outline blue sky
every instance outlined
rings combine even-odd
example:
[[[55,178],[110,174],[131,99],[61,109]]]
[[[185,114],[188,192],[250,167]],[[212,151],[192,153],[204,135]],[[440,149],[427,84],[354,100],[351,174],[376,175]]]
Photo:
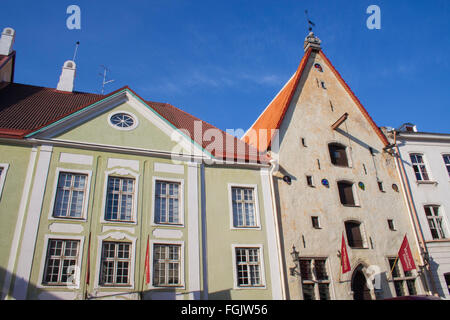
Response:
[[[110,68],[110,77],[116,81],[106,87],[108,93],[127,84],[146,100],[170,103],[222,129],[241,128],[246,131],[295,71],[303,54],[303,42],[307,32],[304,10],[308,10],[311,20],[316,23],[315,33],[321,38],[323,50],[366,108],[378,125],[397,127],[406,122],[414,122],[420,131],[450,133],[450,0],[413,1],[409,0],[382,1],[348,0],[239,0],[217,0],[81,1],[26,1],[17,0],[2,2],[0,13],[1,28],[11,25],[17,32],[15,47],[17,54],[15,82],[51,87],[56,87],[64,60],[72,59],[76,41],[81,41],[76,61],[78,66],[75,90],[89,92],[101,92],[100,64]],[[67,7],[76,3],[81,9],[81,30],[70,30],[66,27]],[[381,10],[381,30],[369,30],[366,26],[367,6],[377,4]]]

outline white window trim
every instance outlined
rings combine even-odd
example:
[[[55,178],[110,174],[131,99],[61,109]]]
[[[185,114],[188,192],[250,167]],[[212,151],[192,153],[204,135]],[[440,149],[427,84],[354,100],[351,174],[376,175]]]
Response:
[[[55,171],[55,177],[53,187],[52,196],[52,200],[48,216],[48,220],[59,220],[59,221],[63,220],[70,221],[80,221],[84,222],[87,220],[88,204],[89,204],[90,188],[92,174],[92,170],[79,170],[69,169],[57,167]],[[56,197],[58,184],[59,176],[61,172],[64,172],[76,174],[83,174],[87,175],[86,187],[85,192],[84,201],[81,218],[57,217],[53,217],[53,212],[56,201]]]
[[[113,288],[130,289],[134,289],[135,285],[135,271],[136,249],[136,238],[128,235],[122,232],[113,232],[97,237],[97,258],[95,272],[95,276],[94,289],[108,289]],[[129,285],[101,285],[100,282],[101,265],[102,261],[102,256],[103,242],[110,242],[131,242],[130,260],[129,275],[130,282]]]
[[[450,158],[450,152],[441,152],[441,156],[442,162],[444,166],[445,172],[447,175],[450,182],[450,172],[449,174],[447,167],[449,166],[450,168],[450,165],[448,165],[445,163],[444,156],[449,156]],[[0,196],[1,194],[1,189],[0,191]]]
[[[184,179],[172,178],[167,177],[153,176],[152,181],[152,189],[151,212],[151,223],[150,221],[151,226],[165,226],[177,228],[183,228],[185,225],[185,218],[184,195]],[[179,197],[180,197],[179,202],[179,224],[163,223],[155,223],[155,201],[156,181],[161,181],[178,183],[180,184]]]
[[[121,110],[114,110],[114,112],[111,112],[108,116],[108,124],[114,129],[124,131],[129,131],[133,130],[138,127],[139,123],[138,117],[136,115],[129,111]],[[111,117],[117,114],[121,114],[120,113],[126,114],[133,118],[134,122],[134,123],[132,126],[124,128],[115,126],[111,123]]]
[[[161,240],[157,239],[158,240],[150,240],[149,254],[150,274],[150,282],[146,285],[148,289],[158,289],[162,290],[167,289],[186,289],[185,282],[185,245],[184,241]],[[154,244],[173,245],[180,245],[180,272],[179,277],[180,283],[177,285],[155,286],[153,285],[153,281],[154,269],[153,271],[154,263]]]
[[[105,177],[102,204],[102,210],[100,216],[100,222],[103,224],[132,224],[136,225],[137,223],[138,198],[139,194],[139,174],[129,169],[124,168],[115,169],[109,170],[105,172]],[[121,178],[125,178],[130,175],[135,179],[134,191],[132,217],[132,221],[110,221],[105,219],[106,202],[107,196],[108,184],[108,180],[109,176],[112,176]]]
[[[257,184],[244,184],[232,183],[228,183],[228,203],[229,207],[230,225],[230,229],[233,230],[261,230],[260,214],[259,207],[258,192],[258,188]],[[243,188],[250,188],[254,190],[255,208],[255,224],[257,224],[253,227],[234,227],[233,218],[232,192],[232,187]]]
[[[441,205],[443,204],[438,202],[435,202],[431,203],[426,203],[422,204],[423,215],[425,218],[427,232],[429,233],[429,241],[444,240],[449,239],[450,237],[450,233],[448,227],[447,216],[445,212],[444,211],[444,205]],[[438,213],[438,217],[442,218],[441,219],[442,228],[445,236],[444,238],[434,239],[433,238],[431,230],[429,225],[428,216],[427,216],[424,208],[428,206],[435,206],[439,207]]]
[[[422,151],[412,151],[408,152],[408,159],[407,159],[410,164],[410,169],[412,173],[412,177],[413,177],[417,184],[435,184],[437,183],[434,179],[432,174],[430,168],[426,154]],[[428,180],[417,180],[417,179],[413,166],[414,165],[412,162],[411,155],[421,155],[423,160],[424,165],[428,176]],[[422,172],[421,175],[422,177]]]
[[[232,251],[233,285],[233,289],[238,290],[262,290],[266,289],[265,269],[264,256],[264,248],[263,244],[232,244],[231,247]],[[237,267],[236,262],[237,262],[236,257],[236,248],[255,248],[259,249],[260,266],[260,270],[261,284],[257,286],[244,286],[242,287],[238,285]]]
[[[44,238],[44,245],[41,260],[39,275],[39,280],[36,286],[38,288],[43,288],[50,289],[54,288],[70,290],[76,289],[80,288],[81,271],[83,267],[82,262],[84,243],[84,236],[61,235],[51,234],[46,234]],[[45,270],[46,260],[48,249],[49,239],[62,240],[72,240],[79,241],[79,250],[78,255],[76,272],[77,272],[75,277],[76,281],[75,285],[63,286],[47,285],[43,284],[43,278]]]
[[[0,163],[0,167],[4,168],[0,176],[0,200],[1,200],[3,188],[5,183],[7,172],[9,168],[9,164],[7,163]]]

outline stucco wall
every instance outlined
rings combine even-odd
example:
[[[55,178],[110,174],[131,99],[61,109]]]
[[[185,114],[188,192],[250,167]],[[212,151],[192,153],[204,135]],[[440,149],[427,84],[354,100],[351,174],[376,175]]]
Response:
[[[328,262],[328,271],[332,281],[331,290],[331,298],[342,299],[352,299],[351,284],[351,276],[354,269],[360,264],[366,267],[373,265],[378,267],[384,280],[389,277],[388,257],[396,256],[405,234],[407,234],[416,263],[419,264],[419,256],[407,209],[401,192],[395,192],[391,186],[395,183],[400,189],[400,183],[393,158],[383,151],[384,144],[322,58],[313,53],[306,67],[280,129],[279,135],[280,147],[279,153],[280,173],[292,177],[292,184],[288,185],[279,178],[276,182],[280,200],[279,207],[287,274],[289,268],[294,266],[290,254],[294,244],[302,257],[326,257]],[[365,249],[354,249],[348,248],[352,272],[340,276],[340,260],[337,255],[340,249],[342,232],[345,232],[344,224],[345,220],[357,220],[363,224],[363,239],[366,244]],[[353,182],[359,204],[355,207],[344,206],[340,203],[337,185],[337,180],[347,180]],[[332,142],[337,142],[346,146],[351,167],[339,167],[331,163],[327,145]],[[294,299],[302,299],[300,277],[288,275],[289,298]],[[383,296],[388,297],[395,293],[392,284],[383,281]],[[331,125],[337,121],[344,113],[348,113],[348,119],[336,130],[332,130]],[[321,229],[313,229],[310,216],[319,216]],[[388,227],[387,219],[393,219],[397,230],[392,232]],[[309,187],[306,182],[306,175],[311,175],[314,180],[314,187]],[[311,67],[315,61],[321,64],[323,72]],[[385,192],[381,192],[378,187],[377,178],[383,182]],[[323,186],[320,181],[325,178],[329,181],[329,188]],[[359,181],[365,184],[365,191],[358,187]],[[325,81],[326,89],[322,88],[320,81]],[[301,137],[305,139],[306,148],[302,144]],[[369,147],[373,148],[374,156],[369,152]],[[418,280],[418,291],[422,291]]]

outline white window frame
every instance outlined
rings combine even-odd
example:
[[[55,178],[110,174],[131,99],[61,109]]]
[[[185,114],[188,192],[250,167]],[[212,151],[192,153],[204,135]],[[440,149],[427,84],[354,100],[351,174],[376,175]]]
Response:
[[[48,220],[58,220],[79,221],[86,221],[87,217],[89,201],[92,172],[91,170],[80,170],[68,169],[60,167],[57,167],[55,171],[55,176],[53,186],[52,196],[52,200],[48,216]],[[82,214],[80,218],[61,217],[54,217],[53,213],[56,202],[56,198],[59,178],[61,172],[65,172],[75,174],[80,174],[87,175],[86,186],[83,205]]]
[[[139,123],[138,117],[134,114],[128,111],[122,110],[115,110],[115,111],[110,113],[108,116],[108,124],[113,128],[117,130],[125,131],[129,131],[133,130],[138,127]],[[121,113],[129,115],[134,120],[134,124],[132,126],[124,128],[116,126],[111,123],[111,119],[114,115],[118,114],[122,114]]]
[[[230,220],[230,230],[261,230],[260,214],[259,207],[258,192],[258,188],[257,184],[244,184],[232,183],[228,183],[228,200]],[[235,227],[233,217],[234,219],[233,211],[232,188],[244,188],[253,189],[254,194],[255,226],[247,227]]]
[[[136,249],[136,237],[130,236],[123,232],[111,232],[101,236],[97,236],[97,258],[95,270],[95,276],[94,289],[105,289],[112,288],[131,289],[135,289],[135,271]],[[100,276],[101,272],[102,262],[102,256],[103,242],[124,242],[131,243],[130,258],[130,262],[129,275],[130,283],[127,285],[102,285]]]
[[[450,178],[450,164],[446,164],[445,161],[445,157],[448,157],[450,160],[450,153],[443,153],[441,154],[442,156],[442,161],[444,162],[444,166],[448,175],[449,180]],[[0,189],[0,193],[1,195],[1,191]]]
[[[266,289],[265,269],[264,256],[264,248],[263,244],[235,244],[237,243],[231,245],[232,251],[232,259],[233,281],[233,289],[238,290],[249,290],[262,289]],[[236,249],[240,248],[244,248],[257,249],[259,250],[260,270],[260,274],[261,284],[256,286],[239,286],[238,283],[237,264]]]
[[[443,211],[445,207],[440,204],[433,203],[433,204],[428,203],[423,205],[423,213],[426,220],[427,225],[430,236],[430,238],[433,242],[435,240],[439,240],[448,239],[450,236],[447,227],[446,215]],[[438,207],[438,216],[434,216],[433,220],[435,223],[436,218],[440,218],[441,222],[442,232],[444,233],[444,237],[439,237],[438,239],[434,239],[432,234],[430,225],[429,224],[429,218],[426,214],[425,209],[425,207]]]
[[[44,238],[44,245],[43,250],[41,255],[41,259],[39,275],[39,280],[35,287],[40,288],[44,288],[49,289],[54,288],[70,290],[76,289],[80,289],[80,280],[82,275],[81,273],[83,268],[82,261],[84,249],[84,236],[62,235],[50,234],[46,234]],[[46,262],[47,254],[48,250],[49,240],[70,240],[79,241],[79,249],[77,261],[75,271],[76,269],[75,278],[75,284],[71,284],[66,286],[56,285],[47,285],[43,283],[43,279],[45,271]]]
[[[178,228],[184,228],[185,219],[184,196],[185,192],[184,191],[184,179],[154,176],[152,180],[152,189],[151,212],[151,226],[168,226]],[[179,190],[179,223],[175,224],[171,223],[156,223],[155,220],[156,217],[155,212],[155,208],[156,200],[155,202],[156,190],[156,182],[159,181],[173,183],[180,183]]]
[[[426,155],[422,152],[413,152],[413,151],[408,153],[409,157],[409,162],[410,160],[411,166],[412,174],[417,183],[432,183],[434,182],[427,159]],[[419,155],[422,157],[424,168],[425,166],[426,173],[428,177],[427,181],[423,179],[423,175],[421,171],[420,172],[421,180],[418,180],[416,174],[414,170],[414,164],[411,158],[412,155]]]
[[[5,183],[7,172],[9,168],[9,164],[7,163],[0,163],[0,167],[3,168],[3,169],[0,175],[0,200],[1,200],[3,188]]]
[[[300,284],[302,287],[302,295],[304,300],[303,285],[304,281],[308,284],[314,284],[314,294],[315,300],[320,300],[319,284],[328,284],[329,294],[329,300],[334,300],[334,293],[332,285],[333,284],[329,258],[327,257],[316,257],[306,256],[304,257],[299,257],[298,264],[298,269],[300,280]],[[328,280],[316,280],[316,275],[314,271],[315,260],[325,260],[325,266],[328,277]],[[300,260],[305,259],[311,260],[311,268],[312,280],[304,280],[301,277],[301,271]]]
[[[158,240],[150,240],[149,256],[150,272],[150,283],[146,285],[148,289],[162,289],[166,288],[185,289],[185,249],[185,245],[184,241],[161,240],[157,239]],[[180,270],[179,277],[180,283],[176,285],[154,286],[153,282],[154,268],[153,270],[154,264],[154,259],[153,261],[154,253],[154,244],[169,245],[180,245]]]
[[[132,224],[136,225],[138,221],[137,220],[138,201],[139,193],[139,174],[131,170],[123,168],[116,169],[105,171],[102,205],[102,210],[100,216],[100,222],[103,224]],[[129,221],[114,221],[106,220],[105,216],[108,186],[108,179],[111,175],[112,177],[125,178],[129,178],[134,179],[134,195],[133,200],[132,219]]]

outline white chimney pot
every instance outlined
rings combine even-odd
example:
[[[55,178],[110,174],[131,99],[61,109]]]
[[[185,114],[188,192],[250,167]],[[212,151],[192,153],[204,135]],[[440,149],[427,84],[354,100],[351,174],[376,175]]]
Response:
[[[76,73],[76,65],[74,61],[70,60],[69,60],[64,63],[64,64],[60,78],[57,86],[57,90],[62,91],[71,92],[73,91],[74,81]]]
[[[5,55],[7,56],[12,53],[13,49],[13,46],[15,38],[15,30],[11,28],[7,27],[3,31],[0,38],[0,55]]]

